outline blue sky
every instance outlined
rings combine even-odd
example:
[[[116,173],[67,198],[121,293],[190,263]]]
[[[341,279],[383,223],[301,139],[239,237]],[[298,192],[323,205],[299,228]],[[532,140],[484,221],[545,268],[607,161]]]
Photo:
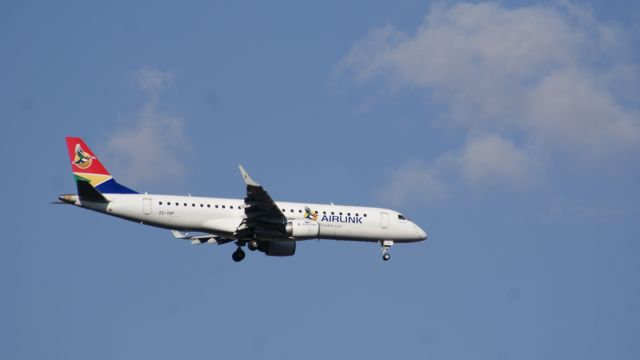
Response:
[[[639,225],[640,75],[640,6],[635,2],[498,1],[493,3],[444,1],[262,2],[7,2],[0,5],[0,113],[3,137],[0,156],[5,167],[0,221],[5,234],[0,250],[0,353],[3,358],[29,359],[223,357],[297,359],[353,358],[518,359],[637,359],[640,355]],[[393,261],[382,263],[377,245],[346,242],[303,241],[293,258],[271,258],[250,252],[242,264],[231,262],[232,246],[195,246],[173,239],[168,231],[150,228],[74,208],[48,204],[60,193],[75,192],[64,144],[67,135],[82,136],[119,181],[139,191],[241,198],[245,192],[236,165],[240,162],[278,200],[385,206],[400,210],[430,233],[428,242],[392,247]]]

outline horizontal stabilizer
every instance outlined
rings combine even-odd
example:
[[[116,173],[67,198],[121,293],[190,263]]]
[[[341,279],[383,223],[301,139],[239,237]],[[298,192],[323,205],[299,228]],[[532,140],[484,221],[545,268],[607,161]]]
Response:
[[[88,182],[80,179],[76,180],[78,195],[81,201],[86,201],[98,203],[108,203],[109,201]]]

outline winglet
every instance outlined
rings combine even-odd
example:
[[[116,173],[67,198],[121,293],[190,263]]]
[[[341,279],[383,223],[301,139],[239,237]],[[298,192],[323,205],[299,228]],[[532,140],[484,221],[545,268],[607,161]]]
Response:
[[[259,184],[251,178],[242,165],[238,165],[242,176],[244,181],[247,186],[253,186],[260,187],[261,185]]]

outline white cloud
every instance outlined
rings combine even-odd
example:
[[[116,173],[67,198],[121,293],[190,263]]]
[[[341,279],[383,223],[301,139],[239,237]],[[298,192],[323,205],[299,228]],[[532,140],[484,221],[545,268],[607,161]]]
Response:
[[[522,111],[524,125],[533,140],[543,142],[561,150],[579,151],[586,155],[597,155],[618,154],[628,150],[634,150],[640,142],[640,131],[638,111],[624,106],[605,88],[597,84],[589,75],[567,70],[548,76],[527,93],[525,100],[526,107]]]
[[[457,166],[464,181],[475,188],[484,188],[498,186],[510,186],[516,188],[520,188],[528,184],[530,177],[529,172],[532,161],[527,153],[508,140],[493,134],[471,139],[466,145],[463,151],[456,158]]]
[[[115,130],[113,134],[107,140],[106,152],[110,165],[114,169],[113,173],[124,183],[136,185],[155,183],[177,179],[183,176],[185,170],[184,159],[191,150],[184,128],[186,123],[183,118],[167,114],[159,108],[157,96],[158,92],[166,88],[173,77],[172,73],[144,67],[136,73],[140,88],[147,93],[147,98],[138,113],[125,125]]]
[[[488,134],[471,138],[458,153],[446,153],[442,155],[431,164],[427,164],[414,160],[404,164],[396,170],[381,196],[384,201],[397,204],[412,200],[436,200],[448,195],[451,191],[452,183],[458,180],[475,190],[492,190],[508,188],[515,189],[522,189],[529,185],[531,178],[530,172],[532,168],[536,168],[536,159],[510,141],[494,134]]]
[[[428,165],[418,161],[411,161],[402,165],[393,175],[390,181],[384,188],[380,196],[383,201],[393,204],[399,204],[411,199],[416,200],[432,200],[442,198],[448,194],[449,188],[442,177],[443,173],[451,164],[451,160],[449,156],[442,156],[434,165]]]
[[[163,90],[170,86],[173,82],[174,78],[174,74],[171,72],[164,72],[157,69],[150,68],[146,66],[135,72],[135,76],[139,86],[143,91],[150,93],[155,93]]]
[[[567,3],[560,7],[538,6],[507,8],[495,3],[462,4],[433,7],[414,34],[406,34],[391,26],[373,29],[367,37],[355,44],[338,67],[342,73],[351,73],[360,83],[381,79],[388,90],[405,87],[425,89],[431,99],[446,109],[443,119],[469,141],[462,150],[450,151],[457,154],[457,175],[471,187],[484,187],[493,182],[497,184],[524,184],[538,169],[543,169],[535,159],[553,159],[558,152],[569,159],[582,161],[609,160],[637,152],[640,141],[640,114],[637,99],[638,70],[626,54],[632,45],[620,28],[598,22],[588,9]],[[446,176],[433,173],[438,166],[431,166],[428,178]],[[519,146],[508,138],[517,138]],[[477,134],[491,134],[481,138]],[[394,178],[391,185],[398,186]]]

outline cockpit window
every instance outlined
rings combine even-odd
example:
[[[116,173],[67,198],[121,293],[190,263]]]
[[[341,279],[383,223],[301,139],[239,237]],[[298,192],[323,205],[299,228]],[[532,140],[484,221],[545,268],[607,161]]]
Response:
[[[398,219],[401,220],[407,220],[403,215],[399,214],[398,215]]]

